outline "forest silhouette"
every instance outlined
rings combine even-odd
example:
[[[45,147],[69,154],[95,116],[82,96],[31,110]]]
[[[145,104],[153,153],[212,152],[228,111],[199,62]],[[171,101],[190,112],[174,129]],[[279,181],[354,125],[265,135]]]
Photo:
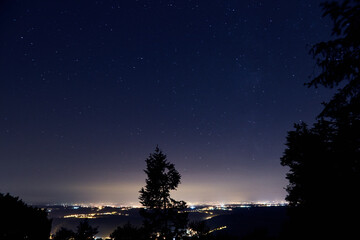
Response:
[[[324,109],[317,117],[317,121],[310,127],[305,123],[295,124],[295,130],[289,132],[287,138],[287,147],[281,160],[281,164],[290,168],[287,178],[290,182],[286,189],[288,193],[286,199],[289,203],[289,212],[291,219],[286,229],[293,239],[301,239],[308,236],[312,236],[320,238],[333,238],[343,239],[347,237],[358,235],[356,219],[359,215],[360,151],[360,78],[359,72],[360,62],[360,1],[349,1],[335,2],[331,1],[321,4],[324,11],[324,16],[329,16],[333,23],[332,40],[318,43],[311,48],[310,53],[315,58],[319,73],[309,82],[305,84],[309,87],[316,87],[337,88],[336,92],[329,102],[323,103]]]
[[[321,5],[325,16],[330,18],[333,24],[331,40],[315,44],[309,51],[316,61],[318,72],[306,86],[313,87],[337,88],[336,94],[325,104],[322,111],[311,126],[303,122],[295,125],[293,130],[289,131],[286,140],[286,148],[281,159],[281,165],[288,167],[289,171],[286,177],[290,184],[286,187],[289,219],[285,224],[279,239],[331,238],[338,239],[345,239],[351,236],[358,236],[357,219],[360,213],[359,200],[360,165],[360,30],[360,0],[328,1]],[[144,171],[147,175],[146,186],[140,190],[139,200],[143,207],[141,214],[144,220],[143,226],[139,228],[128,223],[115,229],[110,236],[114,240],[149,239],[238,239],[232,236],[209,234],[209,228],[204,221],[189,223],[187,214],[183,211],[187,208],[186,202],[171,198],[170,191],[176,190],[181,181],[181,175],[157,146],[155,150],[146,160],[147,167]],[[0,240],[49,240],[52,220],[48,218],[46,210],[29,206],[19,199],[8,194],[0,194],[0,209],[1,215]],[[62,240],[91,240],[99,231],[86,220],[79,223],[75,231],[62,228],[53,235],[51,239]],[[258,230],[242,239],[270,239],[265,231]],[[193,237],[185,236],[186,228],[191,228],[195,233]]]

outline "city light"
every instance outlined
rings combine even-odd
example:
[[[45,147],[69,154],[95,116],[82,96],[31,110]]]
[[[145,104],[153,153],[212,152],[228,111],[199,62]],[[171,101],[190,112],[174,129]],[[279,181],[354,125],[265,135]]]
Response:
[[[62,217],[65,218],[74,218],[89,219],[93,219],[98,218],[104,216],[117,216],[115,215],[122,216],[129,216],[129,214],[125,214],[114,211],[112,212],[96,213],[80,214],[76,214],[66,215]]]

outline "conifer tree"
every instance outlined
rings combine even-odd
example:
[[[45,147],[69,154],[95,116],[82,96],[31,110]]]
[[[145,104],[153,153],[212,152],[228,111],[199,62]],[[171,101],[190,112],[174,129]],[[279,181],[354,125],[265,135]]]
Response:
[[[91,240],[95,239],[94,236],[94,235],[98,233],[97,227],[92,227],[89,223],[87,219],[86,219],[82,221],[81,221],[77,227],[77,231],[75,234],[75,240]]]
[[[360,0],[345,0],[341,1],[327,1],[321,4],[325,16],[329,16],[333,23],[333,38],[328,41],[317,43],[311,48],[310,52],[316,60],[319,73],[306,85],[310,87],[322,86],[328,88],[337,88],[337,93],[326,103],[315,124],[311,128],[304,124],[295,124],[295,130],[288,133],[287,142],[287,147],[281,160],[281,164],[290,168],[287,178],[289,182],[287,189],[288,194],[287,199],[291,208],[291,228],[292,239],[302,239],[311,235],[321,239],[329,238],[346,239],[357,234],[358,228],[353,219],[360,215],[359,198],[360,174],[360,55]],[[341,208],[333,207],[335,203],[343,204]]]
[[[176,190],[180,183],[181,175],[175,168],[174,164],[168,162],[165,154],[157,146],[154,152],[146,160],[147,167],[144,171],[147,175],[146,186],[141,189],[139,198],[140,203],[146,208],[140,212],[144,219],[144,226],[150,235],[155,235],[168,238],[169,236],[175,237],[180,234],[187,224],[187,215],[180,212],[186,208],[186,203],[183,201],[176,201],[170,197],[170,190]]]
[[[17,239],[38,240],[45,240],[49,239],[50,235],[52,220],[48,218],[46,210],[34,207],[28,205],[17,197],[14,197],[9,194],[4,195],[0,193],[0,240],[13,240]]]

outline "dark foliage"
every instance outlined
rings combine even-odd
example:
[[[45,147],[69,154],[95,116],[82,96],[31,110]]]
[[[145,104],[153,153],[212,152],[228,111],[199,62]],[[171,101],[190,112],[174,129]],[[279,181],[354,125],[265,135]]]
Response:
[[[0,218],[1,222],[0,227],[0,239],[3,240],[25,239],[32,240],[44,240],[49,239],[52,221],[47,218],[47,212],[44,210],[26,205],[26,204],[17,197],[14,197],[8,194],[4,195],[0,193]]]
[[[61,229],[57,231],[54,235],[52,239],[55,240],[70,240],[74,238],[76,233],[71,230],[67,229],[63,227],[61,227]]]
[[[75,240],[92,240],[94,239],[94,235],[98,233],[97,227],[92,227],[89,223],[87,219],[81,221],[77,227],[77,231],[75,234]]]
[[[92,227],[89,223],[87,219],[85,219],[79,223],[77,227],[77,231],[75,232],[71,230],[64,228],[63,227],[59,230],[53,235],[53,239],[58,240],[91,240],[95,239],[94,237],[98,232],[97,227]]]
[[[319,43],[313,46],[310,52],[315,57],[321,73],[306,85],[311,86],[323,86],[329,88],[338,88],[336,93],[328,103],[324,103],[324,109],[318,117],[317,123],[310,128],[304,123],[295,125],[295,130],[288,133],[287,142],[287,147],[281,160],[281,164],[290,168],[287,178],[289,180],[287,201],[290,205],[290,221],[287,226],[288,233],[294,238],[303,238],[309,236],[315,236],[321,238],[342,238],[357,233],[357,227],[353,220],[359,215],[360,155],[360,80],[359,74],[360,60],[360,1],[356,0],[338,2],[326,2],[322,4],[324,11],[324,16],[330,16],[334,24],[333,30],[334,40]]]
[[[317,65],[320,69],[320,74],[311,80],[307,85],[316,87],[320,85],[330,88],[339,87],[337,92],[330,102],[325,104],[324,110],[320,116],[329,117],[337,119],[343,115],[354,114],[359,115],[359,107],[360,71],[360,0],[346,0],[341,3],[337,1],[326,2],[322,4],[324,12],[324,16],[330,16],[333,22],[333,34],[337,39],[325,42],[321,42],[313,46],[310,52],[317,61]]]
[[[332,165],[336,163],[330,162],[331,157],[330,140],[329,140],[331,132],[326,127],[323,130],[319,128],[326,126],[327,125],[323,122],[310,130],[305,123],[295,125],[295,130],[288,133],[287,140],[287,147],[281,160],[282,165],[290,167],[290,172],[286,175],[289,182],[287,189],[288,193],[289,193],[286,199],[291,207],[308,207],[313,206],[320,202],[323,202],[331,197],[329,190],[335,186],[331,183],[335,176],[331,174],[337,167]]]
[[[242,240],[270,240],[275,239],[277,238],[273,238],[269,237],[267,230],[268,229],[261,228],[257,228],[259,229],[256,229],[249,234],[243,237]]]
[[[137,228],[133,226],[129,223],[128,223],[121,227],[120,226],[115,229],[113,233],[111,233],[110,237],[115,240],[139,240],[146,239],[144,229],[140,228]]]
[[[157,146],[154,153],[153,153],[146,159],[147,167],[144,171],[147,175],[146,186],[140,190],[140,196],[139,198],[141,203],[145,208],[140,212],[144,219],[144,226],[150,235],[159,235],[163,237],[177,237],[183,234],[183,232],[187,224],[187,213],[181,213],[186,207],[186,203],[183,201],[176,201],[170,197],[170,190],[176,190],[180,182],[181,176],[173,164],[167,161],[166,157]]]
[[[207,225],[205,221],[193,221],[189,223],[189,227],[196,232],[195,238],[200,239],[208,239],[208,237],[207,235],[210,230],[210,229]]]

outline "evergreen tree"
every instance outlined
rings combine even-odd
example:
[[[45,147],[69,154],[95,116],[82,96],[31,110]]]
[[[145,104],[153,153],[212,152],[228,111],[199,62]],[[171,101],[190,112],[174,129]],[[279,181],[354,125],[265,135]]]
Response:
[[[140,195],[139,199],[141,204],[146,208],[140,212],[144,219],[144,227],[146,228],[150,235],[155,235],[168,238],[169,237],[175,237],[181,234],[181,230],[185,229],[187,222],[187,213],[179,213],[186,208],[186,203],[183,201],[176,201],[170,197],[170,190],[176,190],[180,182],[181,176],[173,164],[167,161],[166,156],[157,146],[154,152],[146,160],[147,167],[144,171],[147,175],[146,186],[140,190]]]
[[[288,133],[287,142],[287,147],[281,160],[281,164],[290,168],[287,178],[289,182],[287,189],[288,194],[287,199],[290,205],[291,222],[289,228],[293,238],[303,238],[315,234],[320,238],[343,238],[356,233],[357,227],[353,220],[360,213],[358,204],[359,200],[360,170],[360,42],[360,0],[347,0],[340,2],[336,1],[326,2],[321,5],[324,11],[324,16],[330,16],[334,24],[333,31],[334,39],[326,42],[321,42],[313,46],[310,52],[316,60],[320,71],[307,85],[316,87],[321,86],[338,89],[330,101],[324,104],[324,109],[318,117],[316,124],[310,128],[305,124],[295,125],[295,130]],[[341,204],[342,208],[336,208],[334,204]]]
[[[94,236],[94,235],[98,233],[97,227],[92,227],[89,223],[87,219],[86,219],[82,221],[81,221],[77,227],[77,231],[75,234],[75,240],[91,240],[95,239]]]
[[[342,187],[337,189],[339,191],[337,196],[342,198],[347,195],[347,202],[357,206],[359,195],[355,189],[359,189],[360,179],[360,81],[360,0],[345,0],[343,1],[336,1],[326,2],[322,4],[324,11],[324,16],[329,16],[333,22],[333,30],[332,32],[335,37],[333,40],[316,44],[310,51],[320,68],[320,74],[307,84],[310,86],[323,86],[329,88],[337,88],[337,91],[330,101],[324,104],[324,109],[319,116],[320,119],[325,119],[333,132],[330,147],[332,151],[333,164],[336,169],[336,176],[342,184]]]
[[[320,116],[339,120],[342,117],[350,117],[349,114],[355,114],[358,118],[360,110],[359,108],[360,92],[360,36],[359,32],[360,26],[360,0],[345,0],[341,2],[337,1],[325,2],[321,4],[324,12],[324,16],[329,16],[333,22],[332,36],[337,37],[332,40],[316,44],[311,48],[310,53],[315,59],[321,72],[305,85],[314,87],[323,86],[329,88],[338,87],[337,92],[329,102],[324,104],[326,106]]]
[[[52,239],[55,240],[69,240],[74,239],[75,234],[76,233],[71,230],[67,229],[63,227],[61,227],[60,230],[59,230],[54,234]]]
[[[114,240],[140,240],[145,239],[144,232],[142,228],[140,228],[140,229],[133,226],[128,222],[128,223],[121,227],[120,226],[118,227],[111,233],[110,238]]]
[[[52,221],[48,219],[46,210],[41,209],[34,207],[29,206],[17,197],[14,197],[9,194],[4,195],[0,193],[0,239],[3,240],[26,239],[29,240],[45,240],[49,239]]]

